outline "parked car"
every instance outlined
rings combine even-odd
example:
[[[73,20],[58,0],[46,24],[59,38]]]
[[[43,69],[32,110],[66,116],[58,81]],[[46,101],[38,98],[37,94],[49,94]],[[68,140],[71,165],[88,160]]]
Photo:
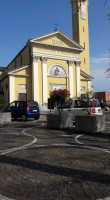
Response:
[[[109,105],[105,102],[101,103],[100,104],[101,108],[103,108],[108,107],[109,109]]]
[[[8,105],[4,110],[4,112],[11,112],[11,114],[12,118],[17,119],[17,118],[21,118],[23,120],[21,121],[26,121],[28,117],[29,118],[33,118],[37,120],[39,119],[40,115],[39,107],[38,102],[34,101],[14,101]]]
[[[72,114],[73,122],[75,119],[75,117],[76,115],[87,114],[87,113],[95,115],[102,115],[103,113],[102,114],[102,109],[101,109],[99,101],[96,99],[89,100],[91,101],[89,101],[77,99],[72,99],[72,102],[68,108],[62,109],[61,108],[61,113],[65,113],[66,114],[67,112],[71,112]],[[53,114],[57,112],[55,109],[53,110],[50,111],[53,113]],[[94,108],[93,106],[92,101],[93,100],[94,104]]]

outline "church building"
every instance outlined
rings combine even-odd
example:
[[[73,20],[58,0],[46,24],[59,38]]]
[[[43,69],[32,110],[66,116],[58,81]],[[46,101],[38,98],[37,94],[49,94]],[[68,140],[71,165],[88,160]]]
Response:
[[[48,106],[48,100],[50,96],[51,91],[56,89],[66,89],[70,91],[71,97],[76,98],[85,93],[91,90],[91,80],[94,79],[90,76],[89,61],[89,46],[88,23],[88,0],[71,0],[72,10],[72,19],[73,35],[73,39],[71,39],[65,34],[58,30],[48,34],[28,40],[25,46],[10,63],[0,74],[0,88],[7,100],[7,104],[15,100],[33,100],[38,101],[41,110],[46,110]]]

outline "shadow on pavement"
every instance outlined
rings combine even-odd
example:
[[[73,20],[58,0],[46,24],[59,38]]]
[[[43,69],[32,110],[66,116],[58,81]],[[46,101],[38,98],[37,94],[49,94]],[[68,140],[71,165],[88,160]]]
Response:
[[[50,174],[58,175],[63,176],[69,177],[73,178],[73,181],[76,182],[78,180],[83,180],[83,181],[87,180],[92,182],[96,182],[103,183],[107,185],[110,184],[110,175],[100,173],[96,172],[88,171],[81,169],[83,170],[77,169],[73,169],[65,167],[52,165],[38,162],[28,160],[24,159],[16,158],[5,156],[0,156],[0,163],[10,164],[13,165],[19,166],[33,170],[43,172]]]

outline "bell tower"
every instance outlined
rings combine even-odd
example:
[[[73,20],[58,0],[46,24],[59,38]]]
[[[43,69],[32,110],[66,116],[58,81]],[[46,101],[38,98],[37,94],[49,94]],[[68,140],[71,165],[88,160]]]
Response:
[[[81,60],[81,67],[80,69],[89,75],[90,74],[89,59],[89,38],[88,21],[88,0],[71,0],[72,10],[72,28],[73,36],[73,40],[80,44],[84,49],[80,56]]]

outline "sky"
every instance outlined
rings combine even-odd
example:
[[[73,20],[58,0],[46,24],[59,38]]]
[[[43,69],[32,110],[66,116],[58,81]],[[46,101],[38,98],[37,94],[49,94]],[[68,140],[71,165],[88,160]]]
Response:
[[[59,24],[58,25],[58,30],[60,30],[72,39],[72,20],[71,7],[70,0],[0,0],[0,66],[6,67],[11,61],[19,52],[25,45],[30,38],[34,38],[39,36],[53,32],[55,28],[55,23]],[[90,75],[95,79],[91,82],[94,87],[95,92],[106,91],[110,91],[110,76],[108,79],[105,72],[105,68],[109,67],[110,59],[110,55],[109,51],[110,47],[110,20],[108,20],[106,15],[110,10],[110,0],[108,0],[105,6],[104,5],[105,0],[89,0],[89,5],[88,9],[89,13],[89,37],[90,59]]]

